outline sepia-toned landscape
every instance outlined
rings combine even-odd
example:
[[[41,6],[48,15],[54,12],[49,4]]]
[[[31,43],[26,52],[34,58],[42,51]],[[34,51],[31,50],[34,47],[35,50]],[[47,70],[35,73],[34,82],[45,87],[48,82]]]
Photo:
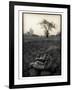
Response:
[[[50,15],[45,14],[47,15],[37,14],[23,14],[22,21],[23,19],[23,26],[22,43],[23,43],[22,46],[23,50],[22,57],[22,76],[25,77],[42,76],[46,76],[61,75],[61,15],[52,15],[48,14]]]

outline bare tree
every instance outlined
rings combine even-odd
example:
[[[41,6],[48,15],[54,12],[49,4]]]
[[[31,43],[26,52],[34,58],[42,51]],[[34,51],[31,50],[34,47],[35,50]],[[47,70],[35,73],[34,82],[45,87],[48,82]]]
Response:
[[[25,34],[29,35],[33,35],[34,32],[32,28],[30,28],[30,30]]]
[[[32,28],[31,27],[29,31],[31,35],[34,33]]]
[[[54,28],[55,28],[55,24],[52,23],[54,22],[50,22],[45,19],[39,24],[42,25],[45,29],[45,36],[48,37],[49,35],[49,31],[51,31],[53,27]]]

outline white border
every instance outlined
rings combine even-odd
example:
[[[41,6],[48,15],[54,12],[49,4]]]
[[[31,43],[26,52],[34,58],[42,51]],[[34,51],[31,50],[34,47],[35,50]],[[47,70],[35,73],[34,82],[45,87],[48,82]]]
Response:
[[[35,7],[31,6],[33,7],[29,6],[15,6],[14,9],[14,21],[15,19],[14,23],[15,21],[14,28],[14,39],[15,37],[14,46],[14,57],[15,55],[14,60],[14,68],[15,66],[14,73],[14,83],[15,85],[30,84],[42,83],[46,83],[61,82],[66,82],[67,80],[67,9],[59,8],[52,8],[46,7],[48,8],[44,7]],[[59,12],[55,14],[60,14],[62,15],[62,51],[61,55],[62,53],[61,57],[62,55],[61,61],[62,59],[62,68],[61,66],[62,70],[62,75],[60,76],[49,76],[33,77],[26,77],[22,78],[22,12],[27,11],[25,10],[29,11],[33,11],[38,12],[40,11],[40,13],[44,11],[44,13],[52,12],[56,11],[55,12]],[[18,13],[19,10],[23,10],[22,11]],[[18,21],[18,17],[19,19],[19,24]],[[52,13],[54,14],[56,13]]]

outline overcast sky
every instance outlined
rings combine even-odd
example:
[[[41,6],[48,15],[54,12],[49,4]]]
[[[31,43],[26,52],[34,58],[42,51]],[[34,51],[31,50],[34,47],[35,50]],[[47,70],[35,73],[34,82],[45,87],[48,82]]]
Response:
[[[51,15],[37,14],[23,14],[24,18],[23,17],[24,23],[23,27],[24,25],[24,33],[28,32],[30,29],[31,27],[33,30],[34,34],[40,35],[44,35],[44,27],[43,29],[39,23],[43,21],[43,19],[45,19],[50,22],[53,22],[56,26],[56,28],[51,30],[53,31],[50,32],[50,35],[55,35],[60,32],[60,23],[61,23],[60,19],[60,15]]]

